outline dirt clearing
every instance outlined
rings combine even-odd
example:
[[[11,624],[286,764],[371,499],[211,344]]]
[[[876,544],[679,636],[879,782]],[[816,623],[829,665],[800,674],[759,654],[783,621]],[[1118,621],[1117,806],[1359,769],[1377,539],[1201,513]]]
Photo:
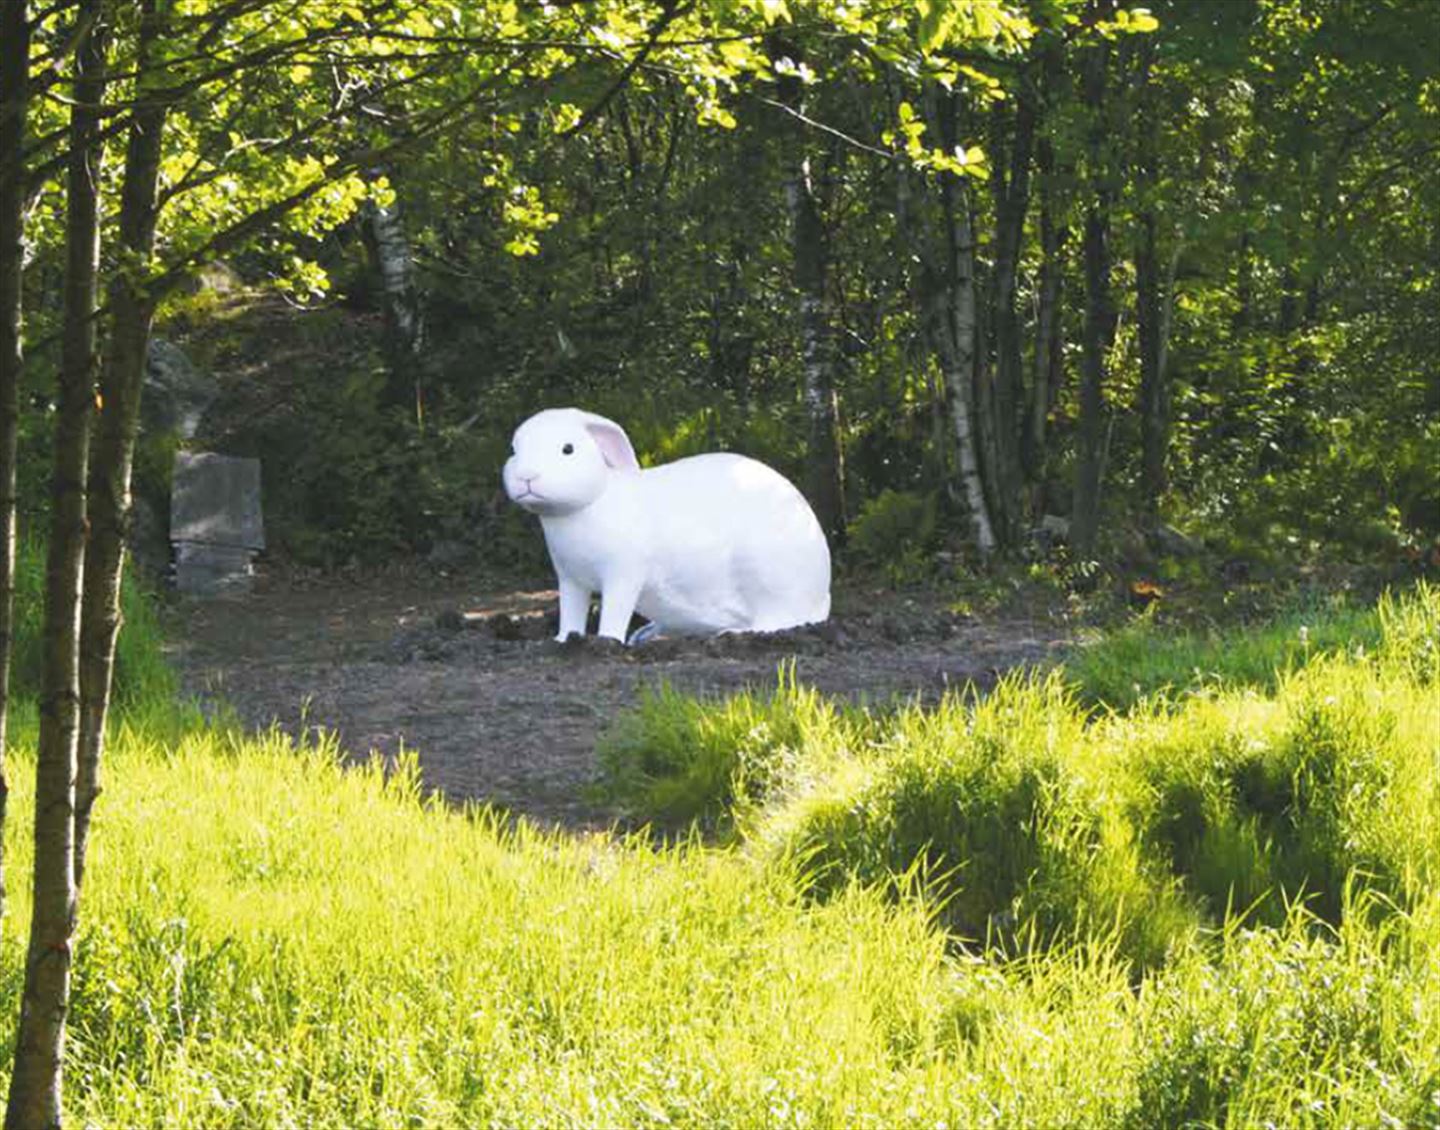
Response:
[[[692,694],[722,694],[747,686],[773,687],[779,665],[793,658],[799,679],[827,693],[874,705],[917,695],[932,697],[970,680],[984,686],[1011,666],[1048,662],[1069,639],[1063,626],[1042,618],[981,621],[955,615],[929,601],[866,591],[837,592],[835,615],[827,625],[772,635],[653,641],[633,649],[593,639],[554,643],[554,592],[509,590],[459,575],[360,578],[260,578],[252,595],[215,601],[180,600],[173,607],[170,646],[186,692],[209,704],[226,701],[248,727],[279,725],[295,735],[316,728],[336,731],[348,756],[416,750],[425,784],[456,801],[489,801],[543,821],[578,827],[604,825],[612,817],[584,795],[596,772],[596,740],[607,725],[637,701],[642,687],[667,683]]]

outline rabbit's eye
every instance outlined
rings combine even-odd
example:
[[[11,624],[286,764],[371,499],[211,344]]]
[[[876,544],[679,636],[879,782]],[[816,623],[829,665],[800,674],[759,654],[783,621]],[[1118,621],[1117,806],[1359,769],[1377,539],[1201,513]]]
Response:
[[[574,453],[574,445],[570,443],[566,443],[562,448],[562,454],[566,455],[570,455]]]

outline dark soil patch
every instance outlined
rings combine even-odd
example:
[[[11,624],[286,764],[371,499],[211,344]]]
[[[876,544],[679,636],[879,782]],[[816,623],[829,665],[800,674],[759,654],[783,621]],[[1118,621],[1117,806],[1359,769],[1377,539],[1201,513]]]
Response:
[[[774,684],[780,664],[793,661],[798,678],[828,693],[876,706],[917,695],[930,698],[969,681],[986,687],[1006,668],[1048,662],[1068,639],[1062,626],[1037,617],[982,622],[949,612],[934,601],[870,592],[839,593],[836,614],[827,624],[781,633],[655,640],[631,649],[592,637],[555,643],[552,591],[502,591],[472,578],[425,574],[346,579],[263,578],[252,596],[224,601],[182,601],[175,606],[174,655],[186,690],[210,704],[227,702],[247,727],[278,725],[297,735],[319,728],[336,731],[348,756],[416,751],[425,783],[455,801],[488,801],[546,821],[573,826],[604,825],[611,817],[586,798],[586,786],[596,774],[595,742],[607,725],[636,702],[642,687],[668,683],[689,693],[715,695]]]

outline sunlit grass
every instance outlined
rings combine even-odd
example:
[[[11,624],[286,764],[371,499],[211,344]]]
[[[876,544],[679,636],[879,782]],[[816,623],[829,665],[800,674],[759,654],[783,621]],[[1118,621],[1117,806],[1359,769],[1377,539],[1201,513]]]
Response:
[[[1206,632],[1159,624],[1145,616],[1076,648],[1065,664],[1083,702],[1122,711],[1159,694],[1173,697],[1187,692],[1253,687],[1272,691],[1284,675],[1325,654],[1373,650],[1382,637],[1381,617],[1376,609],[1356,607],[1342,601],[1313,601],[1264,622]]]
[[[413,769],[341,768],[333,745],[297,749],[281,734],[246,737],[152,699],[133,700],[114,737],[84,895],[69,1048],[68,1104],[77,1126],[875,1126],[1440,1125],[1440,686],[1432,660],[1440,619],[1432,592],[1383,610],[1384,636],[1359,657],[1348,647],[1282,677],[1273,690],[1212,691],[1110,717],[1088,713],[1063,674],[1008,679],[995,694],[877,716],[838,710],[788,681],[775,693],[706,706],[662,695],[631,720],[611,758],[632,798],[671,801],[670,838],[559,835],[426,800]],[[18,718],[6,856],[12,899],[0,946],[0,1056],[11,1053],[26,921],[34,715]],[[676,831],[688,811],[711,839]],[[688,783],[676,792],[654,789],[668,774]],[[648,732],[665,743],[642,763]],[[694,732],[703,772],[684,753]]]
[[[72,1102],[86,1117],[107,1125],[306,1125],[630,1124],[682,1119],[764,1122],[788,1102],[835,1123],[862,1109],[888,1121],[897,1110],[873,1085],[923,1074],[928,1048],[939,1040],[952,972],[919,910],[897,910],[860,891],[823,908],[803,908],[785,882],[738,858],[683,845],[670,849],[548,836],[426,803],[407,774],[386,781],[378,769],[342,771],[327,748],[297,753],[280,737],[241,742],[200,729],[169,751],[133,730],[120,736],[95,834],[72,1020]],[[15,1011],[24,897],[16,899],[7,931],[6,1025]],[[28,867],[25,830],[17,820],[9,837],[14,874]],[[25,811],[29,779],[21,766],[14,801]]]
[[[1138,983],[1110,937],[976,956],[950,948],[917,902],[851,885],[821,903],[799,897],[801,875],[738,851],[551,836],[426,804],[406,773],[387,781],[378,769],[340,770],[327,748],[296,751],[279,737],[243,741],[198,729],[170,750],[133,728],[120,735],[90,871],[71,1020],[69,1095],[75,1122],[102,1126],[811,1125],[1177,1125],[1182,1121],[1433,1121],[1440,1041],[1440,906],[1432,893],[1407,911],[1346,915],[1333,931],[1298,903],[1272,928],[1229,927],[1213,941],[1181,950]],[[26,899],[17,896],[5,933],[0,1053],[9,1051]],[[27,867],[26,828],[17,820],[8,836],[14,874]],[[15,801],[24,812],[30,782],[22,764]]]

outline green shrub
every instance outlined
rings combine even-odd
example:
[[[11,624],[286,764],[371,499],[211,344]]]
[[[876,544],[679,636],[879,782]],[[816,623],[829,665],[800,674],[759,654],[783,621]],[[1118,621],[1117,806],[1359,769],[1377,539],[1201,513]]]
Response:
[[[1142,810],[1134,815],[1138,833],[1219,919],[1227,907],[1250,908],[1262,921],[1281,921],[1287,900],[1308,898],[1314,910],[1334,922],[1341,913],[1341,897],[1347,876],[1363,872],[1366,884],[1407,905],[1440,877],[1440,697],[1424,678],[1430,653],[1424,644],[1440,629],[1440,608],[1431,589],[1381,603],[1384,634],[1375,652],[1324,655],[1283,679],[1273,700],[1239,692],[1187,701],[1177,713],[1160,712],[1106,723],[1144,787]]]
[[[1401,674],[1425,686],[1432,686],[1440,682],[1440,585],[1421,582],[1402,595],[1387,593],[1380,600],[1377,613],[1381,629],[1381,662],[1398,668]]]
[[[866,502],[847,532],[847,553],[861,566],[881,573],[895,583],[920,578],[931,571],[931,556],[937,544],[937,499],[935,495],[887,489]]]
[[[921,892],[953,933],[1013,948],[1103,935],[1123,958],[1148,968],[1191,941],[1199,924],[1219,925],[1234,916],[1279,925],[1296,899],[1330,922],[1340,922],[1345,884],[1358,875],[1363,886],[1406,908],[1440,878],[1440,703],[1430,676],[1440,606],[1429,589],[1383,603],[1384,634],[1369,649],[1344,639],[1279,680],[1270,697],[1242,687],[1153,702],[1124,715],[1091,716],[1076,700],[1065,672],[1007,677],[988,697],[950,695],[934,709],[913,706],[891,714],[840,714],[791,684],[767,703],[748,695],[707,704],[669,693],[651,700],[622,726],[606,762],[634,816],[674,827],[699,818],[709,827],[732,825],[767,858],[802,876],[805,889],[824,900],[857,882],[902,896]]]
[[[1358,894],[1339,932],[1327,928],[1301,905],[1294,905],[1276,929],[1227,928],[1215,956],[1188,954],[1142,986],[1140,993],[1137,1087],[1127,1126],[1258,1125],[1434,1125],[1440,1112],[1440,992],[1432,957],[1437,951],[1432,919],[1391,919],[1381,928],[1366,925],[1377,916]]]

